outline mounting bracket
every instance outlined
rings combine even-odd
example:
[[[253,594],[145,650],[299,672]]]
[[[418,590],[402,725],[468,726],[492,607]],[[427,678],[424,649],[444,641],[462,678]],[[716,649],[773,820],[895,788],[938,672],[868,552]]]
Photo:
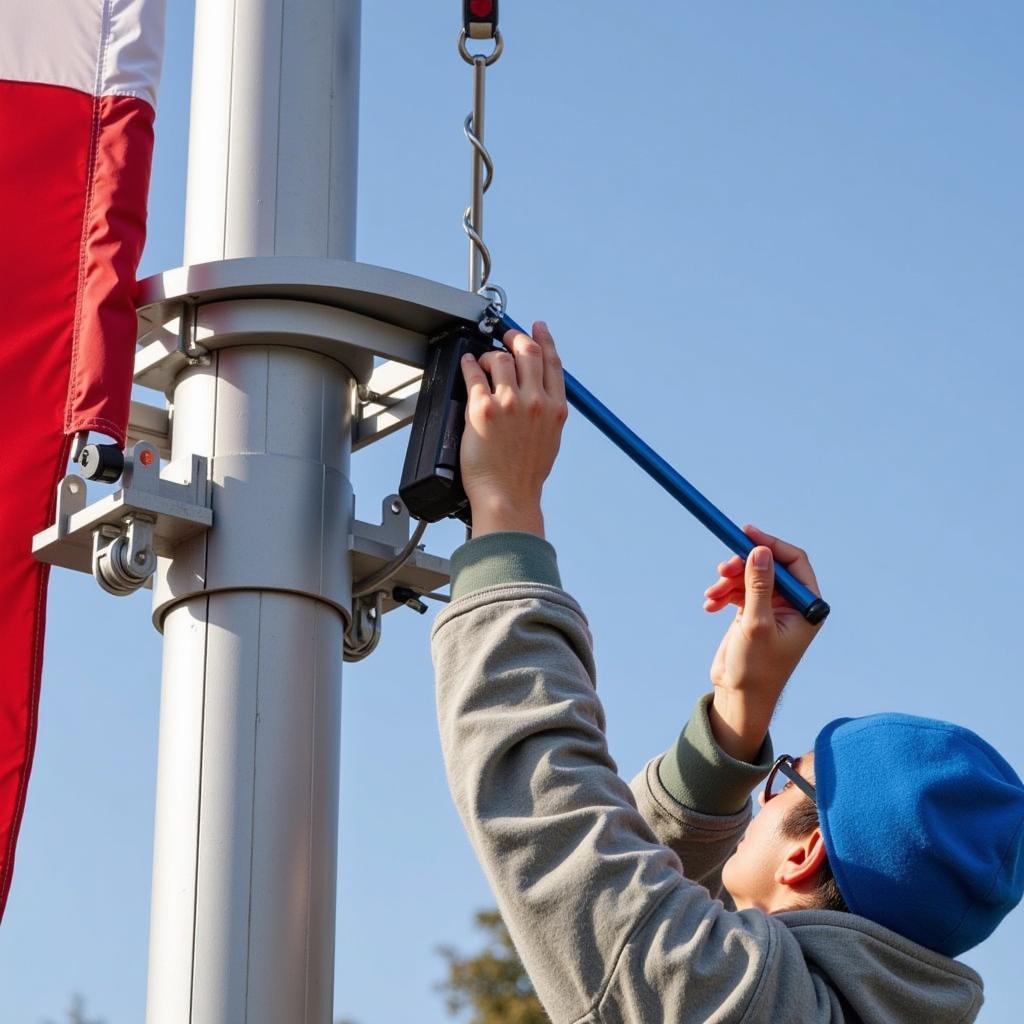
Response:
[[[58,484],[55,524],[33,537],[33,555],[42,562],[96,575],[97,580],[108,592],[123,595],[149,585],[158,555],[169,557],[181,542],[211,527],[213,519],[208,492],[207,459],[192,455],[189,476],[184,484],[161,478],[159,451],[149,442],[137,442],[126,456],[120,489],[87,506],[87,482],[77,474],[68,475]]]

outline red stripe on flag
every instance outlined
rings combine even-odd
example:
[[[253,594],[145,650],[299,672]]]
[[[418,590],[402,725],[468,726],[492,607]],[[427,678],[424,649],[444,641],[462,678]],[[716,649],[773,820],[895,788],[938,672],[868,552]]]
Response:
[[[80,280],[65,428],[68,434],[90,429],[108,434],[123,446],[129,412],[136,334],[135,275],[146,236],[146,210],[152,153],[154,110],[148,103],[130,97],[107,97],[96,100],[94,123],[95,141],[82,239]]]
[[[135,334],[134,271],[144,238],[144,218],[152,145],[152,108],[143,101],[124,97],[95,98],[64,87],[0,81],[0,222],[3,226],[0,266],[3,318],[0,324],[0,413],[7,438],[0,451],[0,647],[4,652],[0,689],[0,917],[6,902],[36,736],[48,568],[32,559],[30,538],[52,522],[55,488],[68,459],[65,431],[91,427],[123,440],[128,411]]]

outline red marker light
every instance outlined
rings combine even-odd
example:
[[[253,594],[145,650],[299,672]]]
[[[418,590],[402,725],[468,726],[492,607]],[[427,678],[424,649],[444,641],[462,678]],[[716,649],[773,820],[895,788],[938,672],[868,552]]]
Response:
[[[499,4],[498,0],[463,0],[463,24],[466,37],[472,39],[494,39],[498,38]]]

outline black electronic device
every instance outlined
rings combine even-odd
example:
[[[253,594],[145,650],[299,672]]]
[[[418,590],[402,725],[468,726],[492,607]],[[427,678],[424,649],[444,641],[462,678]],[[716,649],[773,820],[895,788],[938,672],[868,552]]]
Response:
[[[493,342],[473,327],[458,323],[430,340],[426,365],[412,425],[399,492],[401,499],[413,517],[430,523],[451,517],[471,523],[469,503],[462,486],[459,459],[461,441],[464,430],[467,396],[461,365],[462,356],[468,352],[478,357],[494,348]]]

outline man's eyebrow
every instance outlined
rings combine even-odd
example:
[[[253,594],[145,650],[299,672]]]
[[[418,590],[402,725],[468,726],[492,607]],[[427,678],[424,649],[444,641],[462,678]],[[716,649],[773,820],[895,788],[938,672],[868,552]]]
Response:
[[[804,754],[794,759],[794,766],[801,776],[810,783],[815,784],[815,775],[813,769],[814,761],[812,755]],[[802,767],[809,767],[810,771],[806,772],[802,771]]]

